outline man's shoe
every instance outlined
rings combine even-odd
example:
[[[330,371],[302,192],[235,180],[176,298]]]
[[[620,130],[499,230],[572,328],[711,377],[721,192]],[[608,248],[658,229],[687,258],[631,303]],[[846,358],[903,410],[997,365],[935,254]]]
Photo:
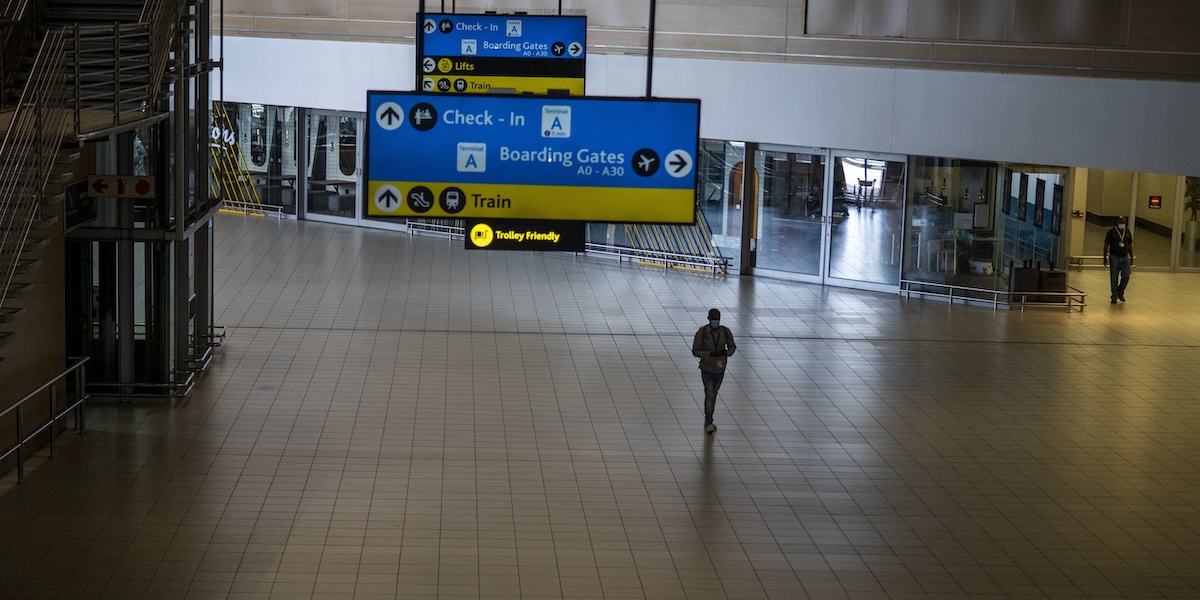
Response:
[[[1119,296],[1118,295],[1118,299],[1122,302],[1125,302],[1126,300],[1123,294]]]
[[[1111,299],[1110,303],[1112,304],[1116,304],[1117,303],[1117,299],[1113,298],[1115,299]]]
[[[715,432],[717,429],[716,425],[712,423],[709,423],[705,425],[705,432],[710,434]]]

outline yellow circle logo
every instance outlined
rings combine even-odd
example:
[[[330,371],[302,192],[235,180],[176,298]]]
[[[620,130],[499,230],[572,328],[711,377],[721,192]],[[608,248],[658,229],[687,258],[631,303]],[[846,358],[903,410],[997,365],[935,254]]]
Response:
[[[473,245],[478,248],[483,248],[489,246],[494,239],[494,231],[487,223],[477,223],[471,230],[470,235],[470,239]]]
[[[453,61],[448,58],[441,58],[438,62],[438,68],[440,72],[445,73],[450,72],[453,68]]]

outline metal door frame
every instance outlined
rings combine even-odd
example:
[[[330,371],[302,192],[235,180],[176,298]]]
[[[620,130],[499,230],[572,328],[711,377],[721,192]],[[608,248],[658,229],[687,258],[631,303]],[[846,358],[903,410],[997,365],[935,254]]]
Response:
[[[830,274],[833,233],[834,167],[833,158],[840,155],[846,155],[870,159],[899,162],[905,165],[903,180],[904,189],[901,194],[903,200],[900,208],[902,216],[907,207],[907,177],[908,155],[841,149],[768,144],[755,144],[752,155],[747,144],[747,156],[745,160],[753,169],[760,169],[757,159],[759,151],[796,153],[823,156],[824,179],[822,190],[820,257],[817,275],[751,267],[750,274],[774,277],[808,283],[891,293],[898,292],[899,284],[885,284],[839,278]],[[743,225],[743,231],[752,237],[761,225],[761,204],[764,195],[755,190],[755,205],[751,214],[747,215],[747,221],[754,221]],[[753,255],[759,246],[757,236],[749,238],[743,248],[743,265],[755,263]],[[897,273],[903,268],[903,256],[901,255]],[[904,223],[902,217],[899,234],[903,236]],[[765,182],[765,177],[760,176],[760,180]]]
[[[362,205],[363,184],[362,179],[364,150],[363,146],[365,113],[318,109],[306,109],[303,115],[304,123],[304,165],[298,168],[297,185],[298,204],[303,204],[303,219],[321,222],[361,226],[364,221],[364,211]],[[313,116],[341,118],[347,117],[356,119],[355,189],[354,216],[346,217],[312,212],[308,211],[309,179],[308,151],[310,130],[309,118]]]

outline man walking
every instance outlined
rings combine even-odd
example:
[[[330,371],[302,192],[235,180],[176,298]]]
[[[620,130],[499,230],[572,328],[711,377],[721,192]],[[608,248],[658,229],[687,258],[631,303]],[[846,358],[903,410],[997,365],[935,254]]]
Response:
[[[708,324],[702,325],[695,335],[692,348],[693,355],[700,359],[699,363],[705,395],[704,411],[705,415],[705,432],[712,434],[717,429],[713,421],[713,414],[715,409],[716,397],[724,377],[728,357],[735,353],[736,347],[733,336],[729,328],[720,325],[720,311],[715,308],[708,310]]]
[[[1107,232],[1104,242],[1103,257],[1104,265],[1110,267],[1110,279],[1111,303],[1115,304],[1118,300],[1125,302],[1124,292],[1130,279],[1134,256],[1132,242],[1132,235],[1127,228],[1127,219],[1123,216],[1118,218],[1117,225]]]

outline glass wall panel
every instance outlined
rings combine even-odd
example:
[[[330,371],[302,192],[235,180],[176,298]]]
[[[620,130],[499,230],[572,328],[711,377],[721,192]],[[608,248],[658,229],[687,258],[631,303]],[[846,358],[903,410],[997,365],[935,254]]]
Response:
[[[1200,177],[1185,177],[1184,189],[1183,222],[1182,247],[1179,262],[1180,267],[1196,268],[1200,266]]]
[[[1133,194],[1133,217],[1129,221],[1133,229],[1135,262],[1139,267],[1170,268],[1175,209],[1180,201],[1177,197],[1178,176],[1147,173],[1138,173],[1135,178],[1136,183]]]
[[[268,205],[279,206],[288,214],[296,214],[297,140],[296,108],[254,104],[227,104],[227,109],[234,120],[237,137],[250,178],[254,183],[260,202]]]
[[[715,140],[702,140],[700,147],[700,156],[697,162],[698,210],[700,217],[706,221],[713,235],[714,243],[724,256],[737,257],[741,251],[742,215],[742,166],[745,155],[744,143]],[[730,266],[736,268],[738,261],[733,259]]]
[[[832,223],[828,277],[864,282],[899,285],[904,231],[903,225],[904,207],[905,163],[851,155],[835,154],[833,158]]]
[[[821,266],[825,156],[813,154],[769,151],[759,151],[756,162],[762,173],[757,256],[755,267],[806,275],[819,275]],[[844,217],[845,208],[843,202],[840,215],[835,207],[833,219]]]
[[[308,151],[307,190],[307,213],[354,218],[357,204],[358,130],[358,117],[317,114],[309,114],[307,128]]]
[[[905,280],[926,281],[992,289],[1004,289],[1002,269],[998,268],[1003,234],[1005,205],[995,199],[1006,197],[1007,192],[999,192],[1001,176],[999,167],[993,163],[931,157],[912,157],[909,181],[910,201],[907,213],[908,231],[905,244]]]

